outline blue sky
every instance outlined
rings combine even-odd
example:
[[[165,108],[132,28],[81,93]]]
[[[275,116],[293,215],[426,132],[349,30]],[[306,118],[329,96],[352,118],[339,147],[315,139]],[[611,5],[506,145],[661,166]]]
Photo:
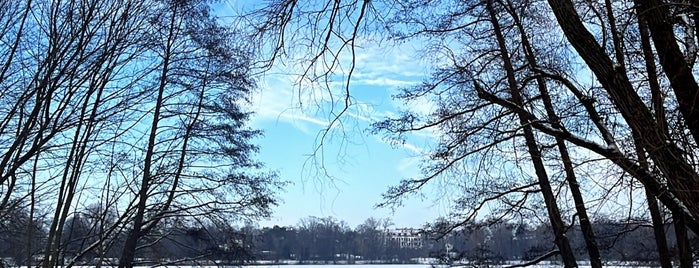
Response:
[[[443,189],[429,187],[424,190],[425,198],[418,197],[410,199],[394,211],[390,209],[374,209],[374,205],[381,201],[381,194],[404,178],[419,175],[420,153],[433,142],[433,137],[428,133],[411,137],[406,145],[395,148],[378,136],[369,134],[370,123],[396,113],[406,106],[390,98],[400,88],[420,81],[430,72],[425,62],[414,57],[416,49],[409,43],[398,46],[384,47],[372,42],[363,42],[357,56],[357,66],[350,85],[355,104],[344,119],[341,127],[334,128],[324,143],[321,159],[310,157],[316,147],[319,133],[326,127],[330,118],[328,114],[329,98],[325,88],[309,85],[297,86],[297,76],[288,74],[293,67],[282,65],[276,67],[260,79],[260,91],[254,96],[252,108],[256,113],[252,120],[252,126],[264,130],[265,136],[257,141],[262,148],[258,156],[270,169],[278,171],[282,179],[292,182],[280,195],[283,202],[270,220],[259,223],[263,226],[280,225],[296,225],[300,219],[308,216],[333,217],[346,222],[353,228],[369,217],[391,218],[397,227],[417,227],[447,213],[448,205],[437,200]],[[410,109],[420,112],[428,112],[431,108],[430,103],[410,103]],[[331,178],[325,177],[314,161],[321,161]],[[331,88],[342,92],[342,81],[335,81]]]
[[[420,165],[424,159],[420,155],[436,143],[437,135],[429,132],[417,133],[408,138],[408,144],[395,148],[378,136],[369,135],[370,123],[398,113],[403,108],[422,114],[432,112],[434,105],[428,101],[422,100],[404,104],[390,98],[398,89],[418,83],[431,73],[434,66],[440,65],[438,53],[429,53],[430,57],[424,57],[421,49],[429,47],[417,40],[397,44],[387,41],[383,43],[357,39],[356,66],[350,85],[354,105],[324,141],[321,153],[311,157],[317,145],[319,133],[327,126],[332,117],[329,112],[332,96],[336,102],[342,94],[346,71],[352,58],[347,51],[338,55],[342,67],[335,69],[334,81],[329,82],[330,94],[326,87],[308,83],[298,83],[298,75],[304,66],[294,59],[308,57],[308,52],[297,47],[287,50],[292,59],[278,62],[272,69],[259,78],[260,91],[254,95],[251,110],[256,113],[251,122],[252,126],[265,132],[265,136],[255,142],[261,146],[259,158],[268,168],[279,172],[281,178],[292,183],[280,195],[282,202],[270,220],[259,222],[261,226],[283,225],[290,226],[298,224],[300,219],[310,216],[326,217],[330,216],[346,222],[353,228],[369,217],[392,219],[396,227],[418,227],[439,217],[448,216],[452,200],[459,195],[460,184],[476,184],[477,177],[472,179],[466,174],[448,184],[438,179],[423,189],[424,198],[414,198],[404,202],[404,206],[393,211],[389,209],[374,209],[374,205],[381,201],[381,194],[404,178],[420,176]],[[598,180],[582,181],[587,193],[594,197],[604,193],[606,199],[591,199],[594,213],[624,214],[617,211],[627,209],[622,191],[617,199],[606,196],[607,189],[617,180]],[[231,1],[216,7],[218,13],[236,12],[246,5],[259,5],[260,1]],[[511,171],[532,179],[535,173],[527,164]],[[593,164],[576,167],[584,174],[595,174],[601,169]],[[572,150],[583,159],[591,157],[587,150]],[[570,201],[560,205],[566,211],[572,211]],[[511,163],[503,162],[503,170],[510,173]],[[303,22],[295,31],[307,31]],[[323,171],[312,161],[322,161]],[[491,202],[484,207],[484,212],[490,210]],[[606,178],[606,173],[591,177]],[[296,38],[304,34],[292,31]],[[331,178],[319,173],[326,172]]]

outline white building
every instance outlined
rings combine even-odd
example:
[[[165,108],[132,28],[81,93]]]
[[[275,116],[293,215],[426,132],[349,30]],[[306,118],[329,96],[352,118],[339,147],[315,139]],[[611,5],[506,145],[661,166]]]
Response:
[[[390,230],[386,230],[386,238],[387,242],[394,243],[398,244],[400,248],[411,248],[415,249],[423,247],[423,242],[424,238],[421,230],[412,228],[398,228]]]

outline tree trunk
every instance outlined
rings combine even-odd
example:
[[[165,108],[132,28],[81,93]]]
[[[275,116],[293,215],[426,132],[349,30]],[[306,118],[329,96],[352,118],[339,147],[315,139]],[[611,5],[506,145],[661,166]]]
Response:
[[[677,241],[678,254],[679,262],[679,268],[693,268],[693,261],[692,252],[685,221],[684,215],[680,214],[673,214],[673,221],[675,229],[675,234]]]
[[[575,174],[573,164],[564,140],[559,137],[555,137],[556,143],[563,163],[567,181],[575,204],[576,212],[580,221],[581,228],[590,260],[590,264],[592,268],[602,268],[601,258],[594,231],[588,215],[584,200],[580,190],[580,187]],[[538,66],[531,44],[518,15],[514,10],[511,1],[507,0],[509,10],[514,22],[520,33],[524,53],[527,60],[531,66]],[[544,77],[538,76],[536,79],[537,85],[549,119],[553,124],[562,127],[560,120],[554,109]]]
[[[638,20],[640,40],[648,77],[648,82],[651,93],[651,103],[658,126],[664,133],[668,133],[665,117],[664,98],[659,85],[655,60],[651,46],[650,39],[645,19],[639,18]],[[651,194],[646,188],[645,191],[653,227],[654,234],[659,257],[659,261],[662,268],[672,268],[672,257],[669,250],[666,235],[664,218],[662,214],[660,205],[656,197]],[[640,166],[647,171],[651,171],[645,152],[642,147],[641,141],[638,133],[634,133],[634,141]]]
[[[653,226],[654,235],[657,248],[659,255],[659,262],[662,268],[672,268],[672,256],[670,252],[668,247],[664,223],[663,217],[660,210],[659,204],[657,201],[656,197],[650,194],[646,190],[646,195],[648,202],[649,209]]]
[[[550,222],[554,233],[555,243],[560,251],[565,267],[577,267],[575,256],[565,233],[566,227],[561,218],[560,212],[556,202],[540,151],[538,148],[536,140],[528,121],[524,117],[519,116],[529,154],[530,154],[535,171],[548,213]],[[511,62],[504,38],[492,4],[492,0],[487,0],[487,7],[494,32],[496,36],[507,78],[509,89],[511,93],[513,102],[523,108],[523,101],[515,77],[515,72]]]
[[[571,44],[586,63],[613,101],[632,130],[638,132],[642,139],[644,147],[660,170],[668,180],[669,189],[673,197],[659,199],[675,213],[685,213],[694,223],[693,228],[697,226],[696,220],[699,216],[699,195],[694,194],[691,189],[699,189],[699,176],[694,169],[682,156],[682,151],[676,144],[668,142],[669,138],[661,132],[651,113],[637,94],[623,69],[613,62],[591,34],[585,27],[570,0],[548,0],[551,7],[564,33]],[[645,185],[652,188],[653,193],[662,193],[662,187],[656,178],[643,176],[638,178]],[[623,159],[610,159],[625,169],[629,168]]]
[[[661,65],[669,80],[684,120],[695,141],[699,142],[699,105],[699,86],[694,77],[692,68],[685,59],[684,55],[679,48],[672,24],[670,22],[675,18],[672,18],[668,8],[669,3],[657,0],[635,0],[637,12],[640,18],[646,21]]]
[[[165,91],[167,84],[167,78],[169,70],[169,65],[171,58],[173,41],[175,36],[175,26],[176,20],[177,4],[174,5],[169,23],[168,36],[163,57],[163,65],[160,77],[157,96],[154,111],[144,163],[143,174],[141,183],[138,194],[138,202],[133,221],[133,226],[128,234],[123,248],[118,267],[133,267],[133,263],[139,239],[145,234],[142,229],[144,224],[144,219],[146,212],[146,208],[151,178],[151,167],[155,148],[156,139],[160,118],[161,109],[163,105]]]
[[[659,256],[659,261],[662,268],[672,268],[672,257],[669,251],[667,241],[663,217],[656,197],[654,196],[646,189],[645,191],[654,232],[655,240]],[[641,167],[646,171],[650,171],[650,167],[648,163],[646,155],[642,147],[640,139],[637,133],[634,133],[634,141],[636,153]]]

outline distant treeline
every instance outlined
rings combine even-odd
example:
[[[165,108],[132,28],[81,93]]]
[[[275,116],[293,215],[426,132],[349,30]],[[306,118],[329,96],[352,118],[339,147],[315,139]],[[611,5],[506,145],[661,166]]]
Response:
[[[295,226],[256,227],[252,225],[227,230],[218,225],[173,220],[166,223],[143,242],[149,246],[137,255],[136,262],[140,264],[178,262],[206,263],[212,261],[240,264],[256,260],[280,263],[291,261],[298,263],[352,263],[356,262],[395,263],[412,263],[417,258],[434,258],[442,261],[497,262],[509,260],[531,260],[553,251],[551,227],[542,224],[506,223],[487,224],[483,223],[471,224],[464,228],[447,232],[439,231],[439,224],[433,224],[413,236],[422,238],[420,247],[402,245],[395,239],[395,226],[387,219],[370,218],[354,228],[342,221],[329,217],[325,218],[307,217]],[[630,261],[654,263],[658,258],[652,229],[646,220],[624,220],[598,219],[594,221],[603,258],[608,261]],[[91,264],[117,262],[120,253],[116,243],[102,245],[98,248],[88,249],[101,236],[89,217],[77,216],[70,218],[62,236],[63,258],[66,263],[78,252],[89,251],[81,263]],[[37,241],[26,240],[21,219],[13,224],[5,224],[0,234],[0,255],[6,263],[22,264],[13,260],[25,260],[22,249]],[[569,230],[568,235],[580,260],[585,260],[585,245],[580,231],[576,225]],[[672,253],[676,255],[674,235],[671,225],[667,225],[669,244],[673,245]],[[696,236],[692,235],[693,248],[698,248]],[[47,232],[38,225],[36,233]],[[36,256],[42,256],[39,251]]]
[[[187,217],[172,217],[163,221],[162,225],[154,230],[139,243],[139,250],[134,259],[135,265],[146,265],[176,263],[185,265],[189,263],[196,264],[207,264],[215,260],[224,264],[240,264],[253,259],[252,252],[251,236],[243,232],[244,228],[234,228],[227,224],[223,224],[203,220],[197,221]],[[94,209],[86,209],[68,218],[61,234],[59,247],[61,252],[56,265],[66,265],[73,263],[80,265],[95,265],[99,264],[117,266],[121,255],[122,244],[127,238],[127,233],[121,232],[108,242],[101,239],[106,233],[99,227],[112,224],[117,220],[115,212],[108,217],[95,217]],[[47,221],[40,219],[30,221],[27,211],[17,210],[11,215],[11,220],[0,222],[0,266],[27,266],[28,262],[32,266],[44,263],[45,249],[38,246],[45,242],[48,231]],[[32,249],[31,254],[27,254],[28,248]]]
[[[387,237],[387,231],[392,230],[389,220],[370,219],[353,229],[343,222],[330,218],[311,218],[304,219],[297,227],[281,227],[277,226],[254,230],[254,255],[257,259],[274,261],[293,260],[301,262],[330,261],[347,261],[406,262],[410,262],[415,258],[433,257],[446,262],[459,261],[477,262],[482,261],[495,262],[509,260],[532,260],[555,250],[551,228],[544,224],[504,223],[489,224],[483,223],[473,224],[466,228],[443,233],[434,228],[422,231],[423,246],[419,248],[401,248],[399,244]],[[610,261],[619,261],[656,262],[658,257],[652,229],[646,220],[623,220],[597,219],[594,223],[603,259]],[[580,260],[586,260],[584,240],[578,226],[576,225],[567,233]],[[667,225],[669,242],[672,253],[676,254],[674,235],[671,225]],[[699,242],[693,234],[692,240],[695,245]]]

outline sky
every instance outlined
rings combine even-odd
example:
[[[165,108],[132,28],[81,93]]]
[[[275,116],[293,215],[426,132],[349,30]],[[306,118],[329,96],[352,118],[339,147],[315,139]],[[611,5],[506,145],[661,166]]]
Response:
[[[391,98],[400,88],[410,86],[420,82],[431,73],[430,63],[420,57],[419,44],[408,42],[397,44],[383,43],[357,39],[356,64],[350,85],[350,89],[354,104],[342,120],[323,141],[321,152],[316,151],[320,135],[332,118],[329,112],[330,104],[326,88],[317,88],[304,84],[299,86],[297,75],[304,66],[279,62],[273,68],[257,78],[259,89],[252,98],[250,109],[255,113],[250,122],[252,128],[263,130],[264,136],[253,141],[261,147],[257,159],[265,164],[266,168],[278,172],[280,179],[290,183],[279,193],[280,204],[269,219],[256,223],[261,226],[297,226],[304,217],[331,217],[346,222],[352,229],[370,217],[391,219],[395,227],[419,227],[440,217],[447,216],[449,205],[442,196],[446,188],[431,184],[421,192],[424,196],[417,196],[404,200],[401,207],[387,208],[374,208],[382,199],[382,194],[405,178],[420,176],[420,163],[425,159],[421,156],[435,141],[435,136],[429,133],[419,133],[409,137],[408,143],[400,146],[393,146],[381,136],[370,134],[370,124],[395,114],[404,109],[422,113],[430,112],[433,108],[431,103],[423,101],[404,104]],[[220,17],[251,9],[252,2],[232,0],[213,5],[214,12]],[[344,92],[344,77],[341,73],[333,77],[331,87],[333,91]],[[345,63],[351,59],[345,54],[342,59]]]
[[[409,143],[397,147],[390,144],[380,135],[370,134],[370,123],[398,113],[407,106],[392,98],[399,88],[420,82],[430,71],[423,61],[410,55],[418,55],[410,42],[399,46],[384,47],[371,42],[364,42],[357,54],[357,66],[349,87],[355,104],[343,120],[341,127],[336,127],[324,141],[321,153],[312,156],[318,144],[319,135],[329,122],[327,97],[322,89],[301,88],[295,83],[297,76],[282,73],[290,66],[277,66],[259,79],[260,90],[255,94],[251,108],[255,113],[251,121],[252,127],[264,130],[264,136],[256,141],[262,147],[258,157],[270,169],[278,172],[281,179],[291,182],[279,195],[282,201],[271,219],[258,223],[262,226],[296,226],[301,219],[309,216],[330,217],[344,221],[351,227],[355,227],[370,217],[391,219],[396,227],[418,227],[448,213],[448,204],[444,204],[438,197],[440,189],[428,187],[423,192],[426,196],[410,198],[399,208],[375,208],[376,204],[382,201],[382,195],[390,186],[395,185],[403,178],[419,176],[419,164],[423,159],[420,155],[435,140],[429,135],[418,135],[410,138]],[[408,107],[414,111],[425,112],[431,110],[430,103],[411,103]],[[327,177],[321,168],[319,164],[327,171]],[[335,90],[342,90],[338,84]]]
[[[431,52],[426,58],[421,50],[426,46],[418,40],[406,41],[400,43],[380,42],[358,38],[354,72],[349,85],[353,103],[350,110],[324,139],[319,136],[333,118],[329,109],[332,105],[326,88],[299,82],[297,74],[305,67],[292,60],[280,62],[258,78],[259,91],[254,94],[250,108],[255,114],[250,121],[252,128],[264,130],[264,136],[254,141],[261,147],[258,158],[268,169],[278,172],[280,179],[290,182],[279,194],[280,202],[270,219],[259,222],[259,226],[296,226],[305,217],[331,217],[345,222],[351,227],[356,227],[370,217],[391,219],[396,227],[419,227],[440,217],[448,217],[454,198],[460,195],[457,188],[437,181],[422,189],[420,196],[404,201],[403,206],[395,208],[374,208],[382,199],[382,194],[405,178],[419,178],[421,165],[425,159],[424,155],[437,141],[437,135],[427,132],[417,133],[409,137],[406,144],[394,147],[380,135],[371,135],[370,124],[396,114],[405,109],[422,114],[434,112],[434,104],[423,100],[406,104],[391,97],[401,89],[419,83],[430,75],[435,64],[439,64],[439,56]],[[344,92],[343,84],[345,77],[340,69],[329,85],[337,102],[337,92]],[[220,13],[233,12],[241,5],[260,2],[230,0]],[[595,213],[606,213],[606,208],[625,208],[621,206],[601,204]],[[534,171],[526,166],[517,170],[533,177]],[[347,54],[339,54],[340,62],[345,64],[351,60]],[[300,47],[289,51],[304,54]],[[317,151],[320,140],[324,145]],[[483,210],[490,210],[489,203]],[[599,189],[607,191],[602,184]],[[293,32],[297,36],[303,33]]]

